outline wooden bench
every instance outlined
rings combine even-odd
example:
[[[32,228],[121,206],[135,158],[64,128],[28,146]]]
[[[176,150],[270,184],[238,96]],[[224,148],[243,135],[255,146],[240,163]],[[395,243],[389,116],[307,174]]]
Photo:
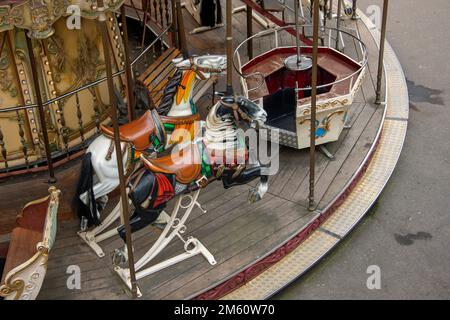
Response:
[[[50,195],[45,198],[27,204],[20,215],[16,218],[16,228],[12,231],[3,271],[0,289],[0,296],[8,300],[32,300],[36,299],[42,285],[46,272],[49,253],[53,245],[56,236],[57,220],[57,215],[60,191],[53,187],[49,189]]]
[[[138,80],[144,84],[148,89],[151,97],[156,106],[158,107],[163,97],[163,92],[165,87],[176,72],[176,68],[172,61],[177,58],[183,57],[181,53],[177,48],[172,47],[165,50],[160,57],[159,57],[141,74]],[[197,102],[210,86],[217,80],[217,76],[214,76],[206,81],[202,81],[198,82],[194,91],[193,101]]]

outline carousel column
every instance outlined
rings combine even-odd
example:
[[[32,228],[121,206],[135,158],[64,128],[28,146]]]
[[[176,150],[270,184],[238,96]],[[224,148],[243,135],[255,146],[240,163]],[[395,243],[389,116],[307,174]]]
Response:
[[[125,54],[125,66],[126,76],[127,90],[128,112],[128,118],[130,122],[134,120],[135,116],[135,101],[132,71],[132,68],[130,60],[131,55],[130,54],[129,44],[127,23],[126,16],[125,5],[122,5],[120,10],[121,14],[121,19],[123,35],[123,39]]]
[[[132,244],[131,231],[129,221],[129,202],[127,197],[125,176],[121,144],[119,137],[119,129],[117,111],[117,103],[115,98],[111,59],[110,55],[108,33],[106,22],[106,18],[104,2],[103,0],[97,0],[97,3],[99,15],[98,19],[101,32],[104,57],[106,69],[108,90],[111,107],[111,116],[114,132],[114,141],[117,159],[120,187],[122,210],[122,220],[124,224],[126,232],[126,242],[128,253],[128,259],[130,274],[131,289],[134,298],[137,298],[137,289],[136,276],[134,264],[134,257]]]
[[[36,99],[38,107],[40,122],[44,143],[44,147],[46,155],[48,170],[50,178],[49,179],[49,183],[55,183],[56,181],[52,159],[51,154],[48,135],[44,109],[40,87],[36,65],[35,57],[32,42],[30,38],[26,34],[26,43],[28,52],[30,59],[30,63]]]
[[[311,112],[310,147],[310,179],[309,202],[309,210],[313,211],[315,208],[315,201],[314,197],[315,187],[315,159],[316,137],[316,114],[317,92],[318,61],[319,20],[319,0],[314,0],[313,25],[313,50],[312,73],[311,96]]]
[[[377,84],[376,93],[376,99],[375,103],[379,105],[380,103],[381,105],[381,94],[382,80],[383,72],[384,56],[385,46],[386,34],[387,24],[388,12],[389,0],[384,0],[383,7],[383,13],[381,33],[380,44],[379,60],[378,65]]]

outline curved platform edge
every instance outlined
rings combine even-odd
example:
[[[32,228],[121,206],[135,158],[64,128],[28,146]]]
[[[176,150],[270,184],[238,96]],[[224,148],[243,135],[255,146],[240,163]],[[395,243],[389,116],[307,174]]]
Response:
[[[304,274],[330,252],[361,220],[379,197],[394,171],[400,156],[406,136],[409,114],[409,102],[408,91],[404,74],[400,63],[391,46],[386,41],[385,50],[384,68],[385,76],[385,112],[378,132],[371,149],[364,160],[347,185],[328,207],[320,214],[305,228],[301,230],[292,238],[255,263],[213,288],[210,288],[191,297],[193,299],[261,300],[269,298]],[[367,17],[358,8],[358,13],[362,21],[370,32],[375,42],[379,48],[380,32]]]

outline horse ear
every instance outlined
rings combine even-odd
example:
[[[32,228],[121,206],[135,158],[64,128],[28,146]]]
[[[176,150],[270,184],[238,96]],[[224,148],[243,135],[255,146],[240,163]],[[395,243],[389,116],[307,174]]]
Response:
[[[175,66],[176,65],[180,63],[184,60],[181,56],[180,58],[176,58],[172,60],[172,62]]]
[[[146,97],[147,101],[142,101],[146,104],[148,104],[145,107],[150,110],[156,109],[156,106],[151,95],[151,93],[145,85],[141,80],[136,80],[135,85],[135,93],[136,97],[139,96],[139,92],[141,95],[142,99],[145,99],[144,96]]]

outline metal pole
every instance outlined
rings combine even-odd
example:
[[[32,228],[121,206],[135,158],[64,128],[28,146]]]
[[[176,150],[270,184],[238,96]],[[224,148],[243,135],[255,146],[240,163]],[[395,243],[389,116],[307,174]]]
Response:
[[[331,20],[333,17],[333,0],[329,0],[330,4],[329,2],[328,18],[329,19]]]
[[[337,25],[336,30],[337,28],[336,41],[336,50],[339,50],[340,31],[341,25],[341,16],[342,4],[342,0],[338,0],[337,17]]]
[[[134,91],[133,76],[132,67],[130,61],[130,55],[127,23],[125,5],[122,5],[120,10],[121,14],[121,18],[123,34],[123,38],[125,54],[124,60],[125,64],[127,90],[128,112],[128,116],[129,122],[133,121],[135,117],[135,102]]]
[[[175,0],[171,0],[171,4],[172,8],[171,7],[172,17],[172,23],[171,27],[172,37],[172,45],[176,47],[180,48],[180,46],[178,38],[178,30],[177,17],[176,4]]]
[[[294,6],[295,25],[296,35],[296,41],[297,59],[297,65],[300,65],[301,63],[300,41],[299,36],[299,26],[298,19],[299,5],[299,1],[295,1]]]
[[[377,84],[376,94],[376,98],[375,103],[377,104],[381,104],[381,92],[382,82],[383,70],[384,58],[385,44],[387,24],[388,12],[389,0],[384,0],[383,7],[383,12],[382,25],[380,43],[380,47],[378,67]]]
[[[315,4],[314,6],[313,25],[313,54],[311,96],[311,130],[310,137],[310,179],[309,202],[309,210],[313,211],[315,208],[315,201],[314,197],[315,187],[315,159],[316,137],[316,114],[317,92],[318,59],[318,52],[319,30],[319,0],[314,0]]]
[[[120,187],[122,210],[122,220],[124,224],[126,232],[126,242],[128,253],[128,259],[130,274],[131,289],[134,298],[137,298],[137,289],[135,267],[130,225],[129,222],[129,204],[127,196],[125,177],[123,166],[123,158],[121,148],[121,144],[119,136],[119,129],[117,111],[117,102],[114,93],[114,86],[110,53],[109,45],[108,32],[106,22],[106,18],[104,2],[103,0],[97,0],[99,15],[98,19],[102,37],[102,41],[107,78],[107,82],[111,107],[111,116],[114,132],[114,137],[115,149],[117,158]]]
[[[253,10],[251,6],[247,5],[247,11],[246,9],[247,19],[247,38],[251,38],[253,35]],[[253,39],[250,39],[247,43],[248,54],[249,60],[253,59]]]
[[[181,0],[176,0],[176,6],[178,30],[178,34],[180,45],[180,50],[182,53],[184,58],[186,59],[189,57],[189,53],[187,47],[186,35],[185,30],[182,12]]]
[[[226,0],[226,35],[227,57],[227,94],[232,96],[233,92],[233,75],[232,71],[233,59],[233,47],[232,24],[232,0]]]
[[[353,20],[357,20],[358,18],[356,11],[357,11],[357,0],[353,0],[352,11],[352,18]]]
[[[146,49],[145,48],[145,42],[147,26],[148,12],[148,0],[146,0],[144,6],[144,1],[142,1],[142,6],[144,11],[143,26],[143,32],[142,36],[141,45],[142,50]]]
[[[44,142],[44,147],[46,155],[48,169],[50,178],[49,179],[49,183],[55,183],[56,181],[52,159],[51,154],[47,129],[47,126],[45,120],[45,114],[40,87],[36,65],[32,42],[30,38],[25,34],[27,48],[30,59],[31,70],[36,97],[39,115],[41,128]]]

